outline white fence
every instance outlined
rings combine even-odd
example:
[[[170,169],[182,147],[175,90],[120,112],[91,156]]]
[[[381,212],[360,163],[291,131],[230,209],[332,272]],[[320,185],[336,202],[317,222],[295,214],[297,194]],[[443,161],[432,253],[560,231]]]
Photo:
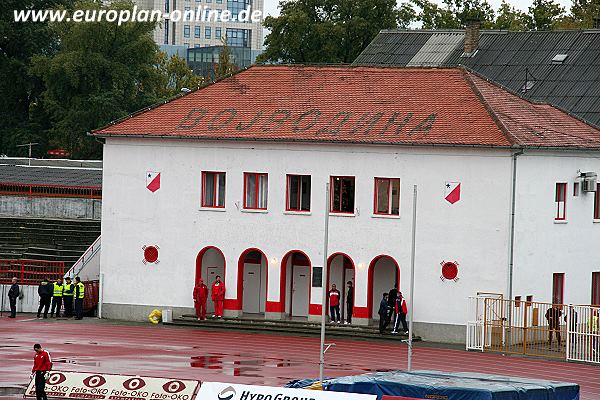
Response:
[[[37,313],[39,305],[38,286],[36,285],[19,285],[20,289],[23,294],[23,297],[17,300],[17,312]],[[10,311],[10,307],[8,293],[11,285],[0,285],[0,295],[2,296],[0,300],[0,307],[3,312]]]
[[[600,308],[588,306],[569,306],[566,311],[567,323],[567,351],[566,349],[567,360],[587,362],[600,364]]]

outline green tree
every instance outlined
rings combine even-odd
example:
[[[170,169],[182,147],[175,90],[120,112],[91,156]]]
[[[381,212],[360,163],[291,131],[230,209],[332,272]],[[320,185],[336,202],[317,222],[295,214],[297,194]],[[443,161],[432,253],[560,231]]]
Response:
[[[429,0],[410,0],[420,11],[417,15],[417,20],[422,22],[422,29],[458,29],[466,27],[470,20],[480,20],[482,28],[492,28],[494,19],[494,12],[489,3],[485,0],[444,0],[441,6]]]
[[[215,79],[217,80],[227,76],[233,73],[238,69],[236,65],[232,60],[231,50],[227,42],[227,37],[222,39],[222,46],[221,50],[219,54],[219,61],[215,69]]]
[[[517,31],[523,31],[527,29],[530,22],[527,14],[511,6],[507,1],[503,0],[498,10],[496,19],[493,25],[494,29]]]
[[[564,18],[558,25],[558,29],[589,29],[596,28],[594,19],[600,19],[600,0],[572,0],[571,11],[570,15]]]
[[[159,96],[164,99],[170,98],[180,93],[183,88],[192,89],[196,89],[202,85],[205,81],[203,77],[195,75],[188,65],[185,59],[176,55],[169,57],[163,52],[158,52],[157,56],[158,60],[156,66],[161,77]]]
[[[100,157],[102,148],[98,142],[85,134],[90,131],[118,118],[156,102],[162,93],[164,82],[156,66],[158,49],[151,36],[154,27],[154,23],[127,23],[120,26],[115,23],[104,22],[82,23],[63,22],[53,26],[60,40],[60,49],[55,56],[38,56],[33,59],[32,73],[43,81],[45,88],[41,97],[43,107],[50,116],[52,126],[49,131],[53,143],[69,151],[73,157]],[[131,9],[134,5],[129,1],[118,1],[110,4],[110,9]],[[98,9],[104,6],[94,1],[77,3],[78,9]]]
[[[272,32],[265,39],[266,51],[259,57],[258,61],[300,63],[351,63],[381,30],[397,28],[399,24],[406,27],[410,21],[399,21],[400,18],[411,18],[411,12],[408,8],[398,9],[395,0],[280,0],[281,14],[277,17],[267,17],[263,25]]]
[[[561,20],[564,16],[565,9],[553,0],[533,0],[532,6],[528,7],[529,13],[529,23],[528,28],[531,30],[536,30],[543,31],[552,30]]]
[[[37,156],[44,154],[47,149],[47,138],[45,130],[49,127],[48,117],[40,106],[39,97],[43,89],[43,82],[29,74],[32,56],[43,54],[50,55],[55,53],[57,46],[57,38],[53,31],[49,28],[47,23],[35,22],[14,22],[14,10],[43,9],[52,9],[71,6],[71,0],[3,0],[0,10],[0,154],[17,155],[26,155],[28,151],[24,148],[18,149],[16,145],[30,142],[40,142],[39,146],[33,148],[33,154]]]

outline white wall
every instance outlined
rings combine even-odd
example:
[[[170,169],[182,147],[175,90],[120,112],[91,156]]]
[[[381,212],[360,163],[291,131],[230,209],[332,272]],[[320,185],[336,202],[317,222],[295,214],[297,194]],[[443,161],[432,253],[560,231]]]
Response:
[[[17,313],[23,312],[30,313],[37,313],[38,308],[39,306],[38,285],[19,285],[21,293],[24,294],[22,298],[17,299]],[[11,284],[0,285],[0,295],[2,295],[2,300],[0,303],[2,311],[6,311],[10,312],[10,305],[8,296],[8,292],[10,288]]]
[[[543,156],[540,152],[528,152],[518,158],[517,194],[514,281],[514,296],[521,295],[524,301],[526,295],[534,295],[534,301],[552,302],[552,273],[565,272],[564,299],[565,303],[589,304],[591,300],[591,287],[592,271],[600,271],[600,223],[593,221],[594,193],[580,193],[579,197],[573,197],[573,185],[578,171],[600,173],[600,154],[555,154]],[[555,223],[556,206],[555,199],[555,187],[557,182],[567,182],[566,223]]]
[[[425,322],[464,324],[466,317],[466,297],[479,291],[503,291],[506,287],[508,214],[510,183],[510,157],[507,151],[395,147],[244,143],[124,139],[108,138],[104,149],[102,270],[105,274],[105,303],[191,307],[196,254],[205,246],[212,245],[222,249],[226,259],[226,299],[236,298],[237,262],[241,252],[251,247],[262,249],[269,261],[269,300],[278,288],[281,258],[290,250],[299,249],[306,253],[314,266],[323,265],[322,251],[325,185],[331,175],[352,175],[356,177],[356,215],[352,217],[331,216],[329,253],[342,252],[348,254],[356,264],[355,307],[366,307],[368,266],[377,255],[386,254],[395,258],[402,270],[401,289],[408,296],[412,198],[413,184],[419,184],[415,320]],[[401,218],[375,218],[372,213],[374,176],[401,178]],[[312,174],[312,211],[308,216],[285,213],[285,173]],[[244,171],[269,173],[268,213],[241,212]],[[226,211],[200,210],[201,170],[227,171]],[[462,200],[452,206],[443,199],[445,181],[462,181]],[[460,265],[459,282],[441,282],[441,260],[458,261]],[[142,264],[142,245],[159,244],[159,264]],[[161,189],[152,194],[145,187],[145,171],[161,171]],[[320,303],[321,290],[312,288],[312,304]]]

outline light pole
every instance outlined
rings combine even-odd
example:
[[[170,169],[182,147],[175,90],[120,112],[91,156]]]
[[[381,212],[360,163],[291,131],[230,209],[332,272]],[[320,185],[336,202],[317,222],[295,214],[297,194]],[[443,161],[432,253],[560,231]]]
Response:
[[[322,301],[321,326],[320,349],[319,376],[320,381],[322,385],[324,375],[325,351],[325,345],[326,307],[327,275],[328,241],[329,219],[329,206],[330,208],[329,199],[330,187],[329,183],[326,183],[325,219],[324,226],[324,246],[322,274],[321,273]]]
[[[408,350],[407,370],[410,372],[412,369],[412,346],[413,330],[414,290],[415,261],[416,235],[417,202],[417,185],[413,185],[413,211],[412,234],[411,261],[410,293],[409,304],[409,327]]]

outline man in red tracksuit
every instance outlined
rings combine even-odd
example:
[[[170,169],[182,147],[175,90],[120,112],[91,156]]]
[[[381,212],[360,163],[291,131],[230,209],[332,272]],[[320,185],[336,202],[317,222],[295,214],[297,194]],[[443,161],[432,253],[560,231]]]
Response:
[[[394,309],[396,317],[392,334],[397,334],[399,327],[400,323],[402,323],[403,329],[405,334],[409,334],[409,331],[406,320],[407,311],[407,307],[405,299],[403,297],[401,292],[398,293],[395,303],[395,309]]]
[[[328,293],[330,310],[330,315],[331,323],[341,323],[340,312],[340,293],[337,289],[335,284],[332,284],[331,289]]]
[[[201,277],[198,282],[194,288],[193,295],[194,303],[196,314],[198,320],[204,320],[206,317],[206,305],[208,294],[208,289]]]
[[[35,374],[34,378],[35,380],[36,396],[37,400],[47,400],[47,396],[45,392],[45,386],[46,380],[45,373],[50,371],[52,368],[52,364],[50,356],[48,352],[42,349],[41,344],[35,344],[34,347],[35,352],[34,363],[32,370],[32,374]]]
[[[214,303],[215,310],[213,317],[223,318],[223,307],[225,292],[225,285],[221,280],[220,276],[216,276],[216,279],[212,286],[212,299]]]

